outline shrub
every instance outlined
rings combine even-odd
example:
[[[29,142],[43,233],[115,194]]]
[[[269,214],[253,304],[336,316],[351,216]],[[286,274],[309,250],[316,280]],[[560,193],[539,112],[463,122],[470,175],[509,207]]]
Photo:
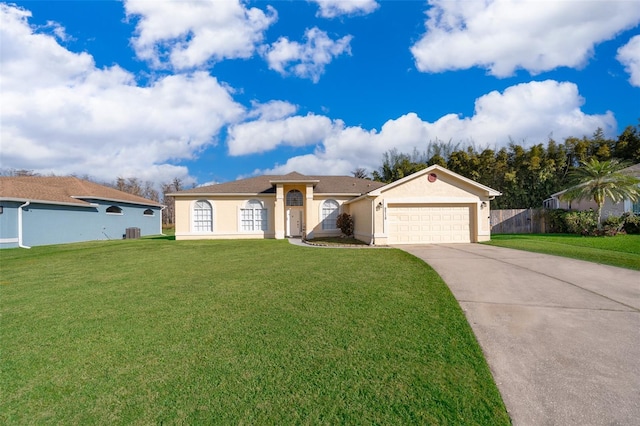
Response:
[[[587,211],[571,211],[559,209],[545,211],[550,233],[569,233],[594,236],[614,236],[620,233],[629,234],[640,234],[640,216],[632,213],[625,213],[621,216],[610,216],[603,222],[600,231],[597,226],[597,213],[591,210]]]
[[[569,211],[562,209],[554,209],[552,210],[545,210],[545,214],[547,218],[547,221],[549,229],[548,233],[569,233],[565,217]]]
[[[640,234],[640,216],[633,213],[627,212],[622,215],[623,223],[623,230],[628,234]]]
[[[571,233],[583,235],[596,235],[598,228],[598,220],[597,213],[592,210],[587,211],[571,211],[566,213],[564,218],[568,233]]]
[[[346,213],[341,213],[343,214],[338,215],[336,223],[338,228],[342,231],[343,234],[347,236],[352,236],[354,231],[354,221],[352,216]]]
[[[603,222],[602,231],[603,235],[608,236],[614,236],[620,233],[624,233],[623,229],[625,220],[622,216],[610,216],[605,220]]]
[[[609,216],[603,223],[603,234],[609,236],[613,236],[620,233],[625,234],[640,234],[640,216],[628,212],[623,214],[622,216]]]

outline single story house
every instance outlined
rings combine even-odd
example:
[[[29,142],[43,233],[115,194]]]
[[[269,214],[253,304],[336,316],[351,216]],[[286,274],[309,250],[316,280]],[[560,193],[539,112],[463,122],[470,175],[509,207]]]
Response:
[[[337,216],[344,212],[353,216],[355,225],[354,237],[371,245],[481,242],[490,240],[489,206],[492,199],[502,193],[435,165],[389,184],[346,176],[309,176],[294,172],[284,175],[267,175],[195,188],[170,194],[175,198],[176,240],[217,239],[302,237],[309,239],[325,236],[336,236],[342,234],[335,224]]]
[[[562,199],[562,195],[568,190],[567,189],[553,194],[543,202],[543,207],[550,209],[581,210],[587,210],[591,209],[596,211],[598,207],[594,201],[584,199],[579,201],[575,200],[571,201]],[[602,210],[602,218],[603,220],[610,216],[620,216],[625,213],[632,212],[636,214],[640,214],[640,201],[634,202],[630,199],[626,199],[620,202],[615,203],[610,199],[606,197]],[[621,170],[623,172],[640,179],[640,163],[634,165]]]
[[[128,228],[138,228],[140,236],[162,234],[162,205],[153,201],[75,177],[58,177],[20,176],[18,177],[0,177],[0,248],[30,247],[36,246],[77,242],[93,240],[122,239]],[[138,236],[137,230],[133,233]]]

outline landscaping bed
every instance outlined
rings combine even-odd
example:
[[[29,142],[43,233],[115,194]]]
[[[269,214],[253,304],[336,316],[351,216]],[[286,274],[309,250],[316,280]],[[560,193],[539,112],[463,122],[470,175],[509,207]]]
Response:
[[[321,238],[306,239],[303,241],[307,244],[315,246],[332,247],[362,247],[360,248],[371,247],[364,242],[356,239],[352,237],[319,237]]]

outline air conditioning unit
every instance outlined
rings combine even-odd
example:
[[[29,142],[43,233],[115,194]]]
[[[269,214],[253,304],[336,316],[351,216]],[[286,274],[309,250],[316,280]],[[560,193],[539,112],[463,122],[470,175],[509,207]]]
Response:
[[[125,239],[136,239],[140,238],[140,228],[134,227],[130,227],[132,228],[126,228]]]

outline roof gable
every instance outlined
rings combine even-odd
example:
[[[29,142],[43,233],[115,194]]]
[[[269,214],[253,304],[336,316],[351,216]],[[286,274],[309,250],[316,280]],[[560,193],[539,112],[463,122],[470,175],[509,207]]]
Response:
[[[10,200],[40,202],[51,204],[57,204],[87,206],[91,205],[90,199],[154,206],[160,207],[161,204],[144,198],[120,191],[116,189],[74,177],[65,177],[20,176],[16,177],[0,177],[0,198]]]
[[[374,191],[372,191],[370,195],[380,195],[389,190],[413,180],[421,178],[428,174],[437,172],[437,173],[446,175],[454,180],[456,180],[481,192],[488,196],[498,196],[502,195],[499,191],[495,190],[442,167],[437,165],[433,165],[407,176],[401,179],[388,184]]]

